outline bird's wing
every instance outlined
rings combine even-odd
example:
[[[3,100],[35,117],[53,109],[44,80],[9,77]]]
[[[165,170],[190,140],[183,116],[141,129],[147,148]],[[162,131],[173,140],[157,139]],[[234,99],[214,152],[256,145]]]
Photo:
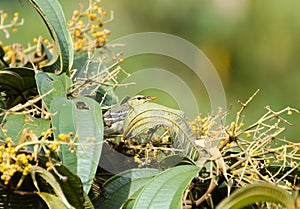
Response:
[[[129,109],[130,111],[130,106],[126,104],[122,104],[124,105],[118,105],[111,108],[111,109],[104,113],[103,118],[105,124],[109,126],[117,122],[122,121],[126,118],[126,114],[127,116]]]

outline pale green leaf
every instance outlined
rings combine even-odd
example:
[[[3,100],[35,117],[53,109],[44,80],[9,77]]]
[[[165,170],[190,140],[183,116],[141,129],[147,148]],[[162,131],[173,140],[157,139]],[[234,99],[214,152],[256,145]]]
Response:
[[[222,201],[217,207],[217,209],[238,209],[246,207],[259,202],[272,202],[280,204],[288,209],[292,209],[296,208],[295,203],[293,197],[290,193],[276,185],[268,183],[257,183],[253,184],[249,184],[239,189],[227,198]]]
[[[152,103],[146,103],[139,105],[135,106],[128,114],[125,119],[124,124],[124,134],[125,138],[131,138],[139,135],[146,132],[152,128],[161,125],[169,128],[170,133],[173,140],[173,147],[179,149],[183,150],[184,154],[196,163],[200,160],[204,162],[203,157],[208,158],[205,156],[206,152],[203,149],[195,144],[195,139],[190,129],[183,111],[172,109],[158,104]],[[203,164],[199,165],[202,166]]]
[[[55,89],[50,94],[43,98],[43,101],[48,109],[49,111],[52,102],[55,98],[60,97],[67,97],[67,94],[69,89],[72,84],[72,82],[70,78],[64,73],[60,75],[57,75],[53,73],[38,72],[35,77],[38,89],[40,95],[42,95],[48,92],[52,89]]]
[[[103,186],[108,194],[108,199],[107,199],[102,203],[103,207],[109,209],[120,208],[121,205],[147,183],[156,175],[159,173],[159,169],[149,169],[145,168],[147,169],[133,169],[122,172],[111,178],[105,182]]]
[[[101,104],[101,106],[109,106],[113,105],[117,103],[117,97],[111,85],[102,85],[103,81],[105,77],[109,76],[109,73],[102,60],[100,61],[95,57],[91,60],[86,52],[75,53],[75,61],[72,68],[76,70],[73,76],[74,81],[76,81],[76,84],[83,87],[77,89],[76,93],[80,94],[82,96],[86,96],[92,98]],[[112,80],[107,80],[106,83],[109,84],[113,84]],[[88,82],[89,84],[88,86],[84,83]]]
[[[45,202],[49,208],[50,209],[66,209],[75,208],[73,207],[67,207],[63,202],[63,201],[56,196],[52,194],[43,192],[37,192],[37,193]]]
[[[141,192],[137,197],[134,204],[133,208],[136,209],[145,208],[154,209],[158,208],[171,209],[177,208],[181,205],[183,193],[190,183],[194,177],[196,177],[200,169],[199,167],[190,165],[183,165],[168,169],[161,173],[156,176],[146,184]]]
[[[54,115],[52,118],[52,123],[55,130],[55,136],[58,140],[58,134],[66,134],[73,133],[73,137],[69,139],[74,141],[74,150],[72,153],[70,145],[62,145],[60,154],[63,164],[72,172],[80,177],[83,184],[84,191],[88,192],[91,186],[99,161],[101,153],[103,140],[103,130],[102,111],[100,105],[92,99],[84,97],[79,97],[73,100],[69,100],[63,97],[59,97],[54,100],[51,107],[51,111]],[[75,134],[78,138],[74,139]]]
[[[63,204],[67,208],[73,208],[69,203],[64,194],[59,184],[54,176],[50,172],[43,168],[38,166],[33,166],[31,170],[31,174],[33,181],[33,182],[37,189],[39,189],[38,183],[36,179],[36,175],[38,175],[44,179],[53,189],[58,198],[60,199]]]
[[[3,132],[0,132],[1,137],[11,137],[11,138],[15,144],[18,144],[22,135],[23,130],[26,128],[34,133],[38,136],[40,136],[42,132],[46,132],[50,127],[50,120],[46,120],[42,118],[35,118],[33,117],[27,118],[27,116],[21,115],[8,115],[6,119],[6,121],[3,128],[7,130],[6,134],[4,136]],[[25,119],[28,119],[28,123],[27,120],[25,123]]]

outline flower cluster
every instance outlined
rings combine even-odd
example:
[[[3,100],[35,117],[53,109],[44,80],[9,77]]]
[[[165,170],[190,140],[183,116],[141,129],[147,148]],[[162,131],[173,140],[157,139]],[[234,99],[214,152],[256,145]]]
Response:
[[[12,18],[8,24],[7,19],[9,19],[9,17],[8,13],[4,12],[5,11],[0,10],[0,31],[3,31],[5,34],[5,38],[9,39],[8,38],[10,37],[10,33],[9,33],[8,29],[11,28],[13,33],[16,33],[17,31],[17,26],[22,26],[24,23],[24,19],[20,19],[19,17],[19,13],[17,12],[14,13]]]
[[[47,63],[48,61],[46,54],[41,46],[43,44],[47,45],[48,48],[51,49],[53,44],[49,43],[48,39],[45,39],[41,37],[33,39],[33,43],[29,43],[26,47],[19,43],[14,43],[10,45],[4,45],[1,41],[0,43],[0,47],[2,48],[4,55],[3,59],[6,65],[11,67],[19,67],[27,65],[36,64],[40,66],[38,67],[41,67]]]
[[[203,146],[216,146],[223,142],[228,136],[223,126],[220,122],[225,115],[225,113],[220,109],[216,116],[208,116],[202,117],[201,115],[197,116],[194,120],[190,121],[189,124],[191,130],[194,135],[196,140],[196,144]]]
[[[21,175],[26,175],[31,172],[32,165],[29,161],[33,161],[34,157],[32,154],[18,153],[16,153],[15,148],[12,143],[10,138],[8,136],[5,140],[5,142],[0,145],[0,171],[1,179],[4,183],[6,185],[8,184],[12,177],[16,172],[19,172],[23,174]]]
[[[104,22],[105,23],[104,19],[108,16],[108,12],[103,9],[103,7],[98,6],[99,2],[100,1],[90,2],[90,4],[85,10],[82,3],[78,4],[80,10],[74,10],[73,15],[71,19],[68,23],[68,25],[74,44],[74,51],[88,51],[92,49],[103,47],[107,41],[107,36],[111,34],[110,30],[103,29]],[[105,21],[107,22],[111,20]]]
[[[73,42],[75,52],[84,51],[91,51],[104,46],[107,41],[107,36],[111,34],[110,30],[102,28],[104,24],[112,20],[112,16],[99,5],[100,1],[91,1],[86,9],[82,3],[78,3],[79,9],[74,11],[71,20],[67,23]],[[10,45],[6,45],[0,41],[0,46],[3,50],[4,56],[3,61],[4,59],[6,65],[12,67],[24,66],[30,63],[42,67],[49,61],[43,49],[42,45],[46,45],[49,50],[51,51],[53,47],[53,43],[42,37],[33,38],[33,43],[30,43],[26,46],[16,43]],[[5,20],[9,19],[9,15],[1,10],[0,11],[0,31],[4,31],[6,39],[10,37],[9,28],[12,28],[13,33],[17,32],[17,26],[20,26],[24,24],[24,19],[19,19],[19,13],[14,13],[12,19],[9,24]]]

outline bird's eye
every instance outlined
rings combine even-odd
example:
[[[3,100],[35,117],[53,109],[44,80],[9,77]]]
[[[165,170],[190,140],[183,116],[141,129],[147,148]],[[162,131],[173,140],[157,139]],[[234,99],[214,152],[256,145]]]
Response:
[[[143,98],[141,97],[137,97],[137,100],[141,100]]]

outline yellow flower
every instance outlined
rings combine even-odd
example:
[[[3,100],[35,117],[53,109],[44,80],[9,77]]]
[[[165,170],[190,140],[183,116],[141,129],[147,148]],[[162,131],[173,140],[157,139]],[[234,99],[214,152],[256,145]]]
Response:
[[[4,19],[8,18],[8,14],[7,13],[3,13],[3,17]]]

